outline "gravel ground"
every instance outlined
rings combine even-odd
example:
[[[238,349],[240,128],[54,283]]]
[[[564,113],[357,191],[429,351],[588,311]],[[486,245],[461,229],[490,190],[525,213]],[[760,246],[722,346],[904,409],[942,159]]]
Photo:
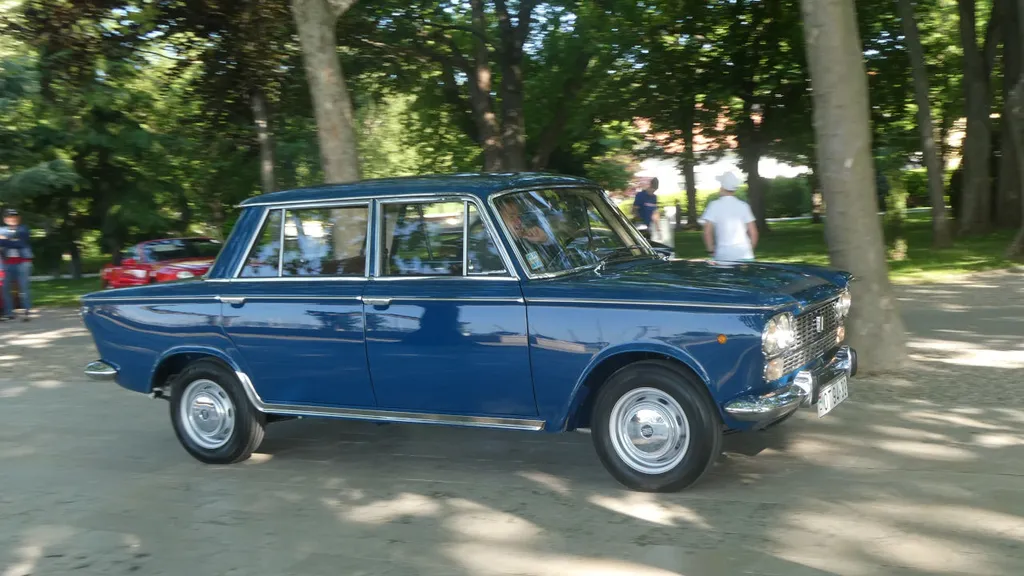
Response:
[[[74,312],[44,312],[36,322],[0,325],[0,576],[57,574],[308,575],[611,575],[823,575],[1024,574],[1024,331],[1024,274],[982,274],[963,282],[899,289],[911,340],[911,361],[899,376],[854,379],[850,399],[822,421],[806,412],[779,428],[762,434],[728,437],[725,456],[700,484],[681,494],[655,495],[626,492],[601,468],[586,434],[555,435],[305,420],[272,425],[261,451],[248,462],[230,467],[202,466],[186,455],[170,430],[166,403],[83,379],[79,370],[95,353]]]

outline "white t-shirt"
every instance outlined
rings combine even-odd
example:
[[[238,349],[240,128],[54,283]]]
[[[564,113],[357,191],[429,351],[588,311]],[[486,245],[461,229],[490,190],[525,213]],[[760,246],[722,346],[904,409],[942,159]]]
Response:
[[[750,238],[747,232],[747,225],[756,220],[750,207],[747,203],[732,195],[725,195],[708,204],[704,213],[698,221],[702,224],[712,222],[715,242],[714,260],[730,261],[752,259],[754,256]]]

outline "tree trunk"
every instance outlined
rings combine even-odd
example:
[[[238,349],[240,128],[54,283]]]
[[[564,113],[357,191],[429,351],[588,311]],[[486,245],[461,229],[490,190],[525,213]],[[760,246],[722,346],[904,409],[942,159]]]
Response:
[[[759,174],[759,161],[761,157],[761,150],[753,135],[753,126],[751,121],[749,130],[744,130],[746,136],[740,138],[739,147],[741,168],[747,174],[747,199],[755,217],[758,230],[762,233],[767,232],[766,205],[764,194],[764,183]]]
[[[1011,115],[1007,119],[1009,136],[1014,142],[1013,149],[1016,154],[1015,160],[1017,164],[1018,170],[1024,169],[1024,77],[1021,77],[1011,93],[1010,102]],[[1024,200],[1018,208],[1021,216],[1021,228],[1007,250],[1006,257],[1010,259],[1020,259],[1024,254]],[[1019,195],[1024,199],[1024,190],[1018,190]],[[1020,1],[1024,4],[1024,0]]]
[[[570,110],[583,86],[592,56],[588,50],[580,51],[571,65],[571,69],[567,71],[561,95],[555,106],[552,117],[537,141],[536,150],[531,161],[531,170],[542,170],[547,167],[551,155],[557,147],[570,117]]]
[[[996,219],[998,226],[1012,228],[1021,225],[1022,177],[1018,164],[1017,140],[1013,135],[1013,91],[1021,78],[1022,54],[1021,36],[1019,30],[1018,18],[1021,16],[1014,0],[1005,1],[1002,9],[1004,49],[1003,108],[1001,122],[1001,155],[998,176],[996,207]]]
[[[697,194],[695,175],[695,168],[696,164],[693,152],[694,142],[692,125],[687,133],[685,143],[685,149],[683,163],[684,179],[685,177],[687,215],[686,216],[686,229],[696,229],[698,225]]]
[[[818,169],[824,189],[831,265],[850,272],[858,278],[851,286],[854,302],[848,327],[849,341],[858,351],[863,373],[900,369],[906,356],[905,330],[889,280],[882,228],[879,218],[872,155],[867,81],[853,0],[801,0],[804,28],[812,87],[813,119],[816,134]]]
[[[337,52],[335,29],[337,19],[352,2],[337,0],[330,3],[326,0],[292,0],[292,11],[297,29],[317,123],[321,161],[326,182],[345,182],[358,180],[360,176],[359,161],[354,127],[352,102],[349,95]]]
[[[683,112],[685,117],[684,140],[683,168],[686,191],[686,204],[687,208],[686,229],[698,229],[697,193],[695,175],[696,160],[694,146],[695,148],[694,113],[697,101],[691,95],[684,104],[685,108]]]
[[[917,109],[917,117],[928,180],[929,196],[932,206],[933,247],[947,247],[951,245],[951,237],[950,228],[946,213],[943,186],[943,174],[936,144],[930,104],[928,79],[923,50],[920,40],[911,0],[897,0],[897,5],[902,22],[911,64]]]
[[[499,135],[500,129],[491,94],[492,88],[488,49],[483,40],[487,32],[483,0],[471,0],[471,4],[474,50],[473,66],[469,83],[470,103],[479,135],[484,158],[484,170],[490,172],[502,171],[505,167],[502,142]]]
[[[989,157],[991,149],[989,118],[990,104],[988,96],[988,78],[983,54],[978,48],[975,27],[975,0],[959,0],[960,32],[964,55],[964,79],[967,125],[965,140],[963,145],[964,181],[961,216],[959,229],[961,233],[983,232],[989,228],[991,210],[991,187],[989,171]]]
[[[1010,127],[1010,136],[1014,141],[1013,149],[1016,153],[1016,159],[1018,174],[1024,174],[1024,74],[1021,74],[1010,96],[1011,113],[1006,122]],[[1021,228],[1009,247],[1006,254],[1007,258],[1020,259],[1024,254],[1024,190],[1017,190],[1021,199],[1019,208],[1021,212]],[[1017,18],[1015,31],[1021,41],[1016,44],[1020,52],[1018,56],[1024,63],[1024,0],[1016,0]]]
[[[262,88],[258,86],[251,91],[251,104],[259,148],[260,156],[260,177],[262,192],[267,193],[277,190],[274,172],[275,167],[273,142],[266,96]]]
[[[68,247],[70,258],[71,275],[72,279],[77,280],[81,279],[83,268],[81,255],[74,230],[70,230],[71,238]]]
[[[501,37],[501,83],[500,87],[502,106],[502,144],[504,152],[506,170],[514,172],[527,170],[525,143],[526,134],[524,108],[523,65],[523,43],[530,24],[530,7],[534,4],[529,0],[521,0],[520,4],[519,21],[513,26],[504,0],[496,0],[495,5]]]

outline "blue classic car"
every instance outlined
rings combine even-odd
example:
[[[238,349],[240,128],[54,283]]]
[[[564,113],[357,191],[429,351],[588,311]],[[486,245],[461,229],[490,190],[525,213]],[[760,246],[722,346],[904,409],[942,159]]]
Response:
[[[86,366],[87,375],[169,400],[172,425],[185,450],[202,462],[219,464],[243,461],[258,447],[270,422],[293,417],[318,417],[555,432],[589,428],[599,457],[612,476],[629,488],[647,491],[680,490],[698,480],[717,457],[724,433],[764,429],[785,420],[802,406],[815,406],[820,418],[848,397],[848,380],[858,371],[855,351],[842,344],[851,303],[848,273],[817,267],[759,263],[713,263],[669,259],[655,251],[599,187],[585,179],[538,174],[480,174],[375,180],[278,192],[245,200],[237,223],[209,273],[202,279],[104,291],[83,297],[81,314],[102,358]]]

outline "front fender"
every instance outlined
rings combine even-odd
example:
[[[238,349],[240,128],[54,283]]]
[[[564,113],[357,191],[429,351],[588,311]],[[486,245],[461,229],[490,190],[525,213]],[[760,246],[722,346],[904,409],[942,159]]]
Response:
[[[562,416],[558,421],[549,424],[549,429],[565,430],[570,420],[586,399],[587,395],[585,384],[592,374],[606,362],[623,355],[642,354],[657,354],[673,359],[687,366],[697,375],[708,390],[710,394],[714,393],[709,388],[710,377],[704,366],[692,355],[681,349],[657,340],[640,340],[607,347],[602,350],[591,359],[575,383]]]

